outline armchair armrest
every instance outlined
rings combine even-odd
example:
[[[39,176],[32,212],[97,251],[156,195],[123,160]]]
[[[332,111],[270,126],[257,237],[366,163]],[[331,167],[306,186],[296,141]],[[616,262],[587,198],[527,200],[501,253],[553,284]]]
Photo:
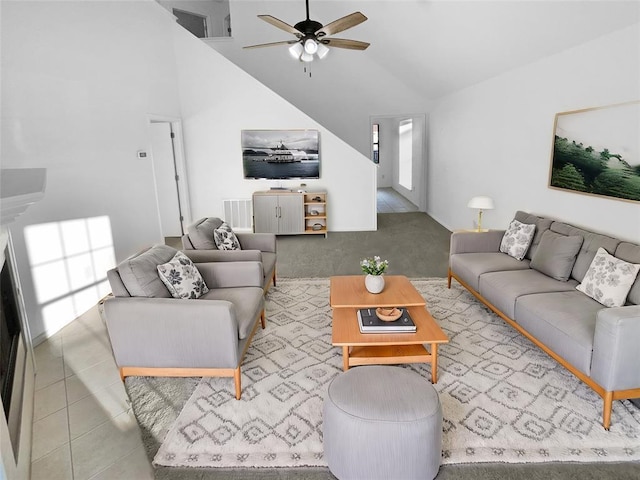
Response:
[[[477,232],[467,231],[453,232],[450,241],[450,255],[464,253],[498,252],[505,230],[492,230],[487,232]]]
[[[591,368],[591,377],[600,385],[609,391],[632,389],[640,388],[640,370],[637,365],[638,359],[638,345],[640,341],[640,304],[621,307],[611,308],[603,308],[597,314]]]
[[[219,262],[195,263],[208,288],[252,287],[258,287],[262,288],[263,282],[263,267],[261,262],[247,261],[240,261],[238,262]]]
[[[276,253],[276,235],[271,233],[235,233],[241,245],[242,249],[255,250],[259,250],[263,252],[269,252]]]
[[[222,262],[256,261],[261,262],[262,260],[262,253],[258,250],[248,250],[185,250],[182,252],[195,263]]]
[[[156,367],[210,368],[214,367],[236,368],[240,358],[238,350],[238,326],[233,303],[220,300],[191,300],[167,298],[123,297],[113,297],[105,300],[104,305],[105,318],[117,366]]]

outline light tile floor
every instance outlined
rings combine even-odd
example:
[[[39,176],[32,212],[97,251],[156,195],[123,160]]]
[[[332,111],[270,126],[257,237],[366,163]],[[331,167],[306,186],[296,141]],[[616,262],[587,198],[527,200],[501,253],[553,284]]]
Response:
[[[31,479],[64,480],[96,479],[149,480],[154,479],[153,470],[145,454],[140,432],[112,355],[106,328],[99,314],[99,307],[95,306],[59,332],[35,348],[37,374],[34,412]]]
[[[35,348],[37,374],[34,413],[31,480],[80,480],[89,479],[150,480],[154,478],[153,471],[145,453],[140,432],[113,358],[106,328],[99,313],[99,307],[95,306],[59,332]],[[378,213],[418,211],[417,207],[391,188],[378,189],[377,197]]]
[[[377,189],[377,213],[389,213],[412,212],[418,211],[418,207],[412,203],[391,187]]]

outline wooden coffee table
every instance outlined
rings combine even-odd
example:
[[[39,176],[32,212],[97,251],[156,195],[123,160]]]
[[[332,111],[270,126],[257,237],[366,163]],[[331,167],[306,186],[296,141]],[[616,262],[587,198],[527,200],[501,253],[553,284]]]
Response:
[[[437,383],[437,344],[448,343],[448,338],[427,310],[425,300],[405,276],[385,276],[385,287],[382,293],[372,294],[367,291],[364,284],[364,276],[335,276],[330,278],[330,305],[333,310],[332,335],[332,344],[343,348],[343,370],[348,370],[350,366],[380,364],[431,363],[431,383]],[[364,334],[360,333],[357,318],[357,308],[406,307],[417,328],[415,333],[372,333]]]

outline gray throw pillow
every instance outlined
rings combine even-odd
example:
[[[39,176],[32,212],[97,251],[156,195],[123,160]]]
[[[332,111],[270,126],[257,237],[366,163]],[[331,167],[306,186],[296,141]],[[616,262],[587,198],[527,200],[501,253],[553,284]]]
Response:
[[[566,282],[569,278],[575,262],[578,253],[583,243],[583,237],[579,236],[565,236],[547,229],[542,236],[537,249],[531,261],[530,267],[557,280]]]
[[[215,229],[214,234],[214,239],[218,249],[221,250],[241,250],[241,247],[236,235],[235,234],[227,223],[223,222],[219,228]]]
[[[217,247],[214,237],[214,232],[223,222],[220,218],[214,217],[210,217],[199,220],[188,228],[190,241],[196,250],[201,250],[216,249]]]
[[[118,265],[118,269],[121,279],[127,290],[132,297],[163,298],[170,298],[170,295],[165,286],[158,277],[157,265],[162,264],[170,260],[176,254],[177,250],[171,247],[164,245],[156,245],[148,249],[125,260]]]
[[[502,239],[500,246],[500,252],[505,253],[519,260],[523,259],[531,243],[534,236],[536,225],[534,224],[525,224],[514,219],[511,222]]]

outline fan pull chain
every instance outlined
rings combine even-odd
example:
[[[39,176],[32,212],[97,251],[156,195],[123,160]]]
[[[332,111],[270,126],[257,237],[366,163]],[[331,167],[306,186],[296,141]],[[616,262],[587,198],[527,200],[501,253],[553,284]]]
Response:
[[[304,67],[304,71],[305,75],[307,73],[309,74],[309,78],[313,77],[312,76],[310,67],[309,66],[308,68],[306,64]]]

